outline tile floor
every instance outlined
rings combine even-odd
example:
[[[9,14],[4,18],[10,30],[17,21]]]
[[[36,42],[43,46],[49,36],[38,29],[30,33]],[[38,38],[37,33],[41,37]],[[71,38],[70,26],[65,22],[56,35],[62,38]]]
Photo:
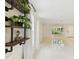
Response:
[[[36,51],[34,55],[34,59],[74,59],[74,40],[72,39],[66,39],[65,42],[64,46],[60,48],[54,47],[52,44],[44,43],[44,41]]]

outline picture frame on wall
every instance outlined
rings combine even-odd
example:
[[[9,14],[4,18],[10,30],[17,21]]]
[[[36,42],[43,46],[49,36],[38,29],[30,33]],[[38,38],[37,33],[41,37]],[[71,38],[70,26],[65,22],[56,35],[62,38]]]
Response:
[[[63,27],[61,26],[55,26],[53,27],[52,28],[52,34],[62,34],[63,32]]]

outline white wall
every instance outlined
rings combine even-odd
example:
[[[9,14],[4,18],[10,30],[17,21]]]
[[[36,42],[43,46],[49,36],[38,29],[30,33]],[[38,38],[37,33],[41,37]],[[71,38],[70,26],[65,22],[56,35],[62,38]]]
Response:
[[[45,23],[40,23],[40,27],[39,30],[40,28],[39,33],[40,38],[39,36],[40,39],[40,42],[45,41],[50,42],[52,39],[52,35],[53,37],[51,30],[52,32],[52,27],[55,26],[59,25],[57,26],[62,26],[64,29],[63,36],[68,37],[72,37],[73,39],[74,35],[74,26],[71,24],[61,24],[63,25],[57,24],[58,25],[54,24],[56,25],[53,24],[47,24],[49,23],[45,24],[47,23],[43,24]]]
[[[10,53],[5,54],[5,59],[22,59],[22,46],[18,45],[17,45],[13,48],[13,52],[8,52]]]

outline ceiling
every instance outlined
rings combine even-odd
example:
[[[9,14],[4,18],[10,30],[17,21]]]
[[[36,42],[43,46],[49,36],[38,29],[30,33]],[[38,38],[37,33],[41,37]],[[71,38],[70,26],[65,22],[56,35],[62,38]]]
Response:
[[[46,22],[48,22],[51,23],[49,22],[53,23],[57,23],[58,20],[58,23],[72,23],[73,25],[74,17],[74,0],[35,0],[36,5],[37,7],[37,11],[38,17],[41,21]]]

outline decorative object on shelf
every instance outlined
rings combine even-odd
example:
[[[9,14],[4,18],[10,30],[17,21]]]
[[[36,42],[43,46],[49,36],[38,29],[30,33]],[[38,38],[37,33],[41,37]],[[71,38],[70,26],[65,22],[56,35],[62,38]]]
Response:
[[[63,32],[63,27],[59,26],[55,26],[57,27],[53,27],[52,30],[52,34],[62,34]]]
[[[20,40],[24,38],[24,28],[20,28],[16,27],[18,28],[13,28],[13,40],[16,41]]]
[[[22,38],[23,37],[19,34],[21,34],[19,30],[16,31],[15,41],[21,40]]]

